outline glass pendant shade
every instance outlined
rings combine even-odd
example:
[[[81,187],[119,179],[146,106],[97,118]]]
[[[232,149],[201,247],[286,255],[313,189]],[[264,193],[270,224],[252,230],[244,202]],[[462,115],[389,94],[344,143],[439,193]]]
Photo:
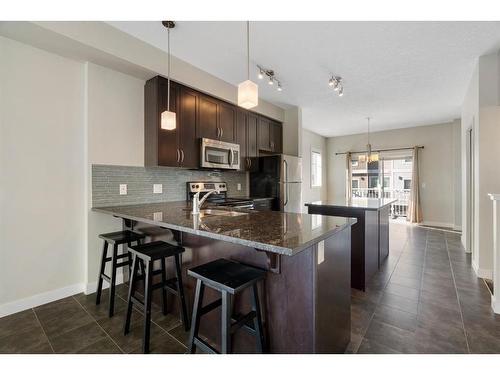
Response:
[[[243,108],[248,109],[258,106],[258,85],[250,80],[246,80],[238,85],[238,106]]]
[[[161,113],[161,129],[168,130],[174,130],[176,127],[176,113],[174,112],[169,111],[165,111]]]

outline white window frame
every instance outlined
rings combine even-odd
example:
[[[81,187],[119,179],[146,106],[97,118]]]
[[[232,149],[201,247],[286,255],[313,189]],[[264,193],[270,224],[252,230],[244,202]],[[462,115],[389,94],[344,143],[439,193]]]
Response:
[[[310,180],[311,188],[321,188],[322,186],[323,178],[322,173],[323,175],[323,165],[322,154],[322,150],[314,148],[311,148],[310,158],[311,156],[310,165]],[[319,184],[314,184],[315,168],[316,166],[314,162],[315,158],[314,159],[314,154],[319,154],[319,159],[320,163],[319,168]]]

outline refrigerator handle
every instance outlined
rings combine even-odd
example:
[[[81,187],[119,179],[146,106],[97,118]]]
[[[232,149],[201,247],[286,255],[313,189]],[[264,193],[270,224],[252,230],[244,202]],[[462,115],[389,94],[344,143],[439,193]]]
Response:
[[[285,195],[284,206],[286,206],[288,202],[288,164],[286,160],[283,160],[283,163],[285,175],[285,182],[284,180],[285,186],[285,190],[284,188]]]

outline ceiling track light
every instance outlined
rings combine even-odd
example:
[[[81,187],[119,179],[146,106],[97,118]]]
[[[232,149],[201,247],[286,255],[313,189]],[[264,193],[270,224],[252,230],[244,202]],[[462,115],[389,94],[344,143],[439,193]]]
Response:
[[[259,65],[257,65],[258,70],[259,68],[258,78],[260,79],[264,79],[264,77],[268,77],[268,85],[273,86],[276,82],[277,90],[278,91],[283,91],[283,88],[280,81],[276,78],[274,70],[270,69],[266,69],[263,67]]]
[[[339,97],[343,96],[344,92],[343,91],[343,81],[342,77],[332,75],[328,82],[328,85],[334,89],[338,94]]]

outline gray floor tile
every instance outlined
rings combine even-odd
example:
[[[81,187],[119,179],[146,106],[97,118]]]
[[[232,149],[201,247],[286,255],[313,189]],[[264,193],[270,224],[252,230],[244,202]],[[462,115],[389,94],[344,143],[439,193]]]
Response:
[[[41,327],[32,309],[24,311],[1,318],[0,319],[0,339],[4,337],[9,336],[13,334],[18,334],[25,331]]]
[[[123,352],[119,348],[109,337],[105,337],[100,340],[93,343],[81,349],[76,352],[78,354],[120,354]]]
[[[66,332],[49,339],[53,348],[56,353],[75,353],[84,348],[106,337],[106,334],[96,322],[93,322]]]
[[[33,327],[27,330],[5,336],[0,339],[0,353],[6,354],[25,353],[23,354],[38,353],[53,353],[48,340],[41,327]]]

